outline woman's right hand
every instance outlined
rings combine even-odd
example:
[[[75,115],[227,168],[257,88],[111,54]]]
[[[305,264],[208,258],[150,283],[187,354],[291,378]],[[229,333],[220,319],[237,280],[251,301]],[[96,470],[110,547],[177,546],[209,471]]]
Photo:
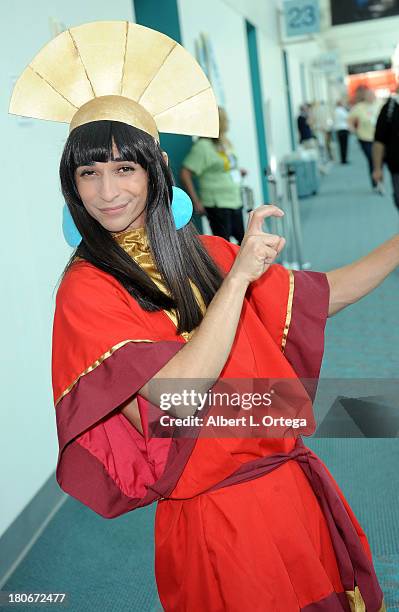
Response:
[[[274,216],[281,217],[285,214],[281,209],[274,205],[262,205],[250,213],[248,224],[241,246],[233,265],[227,276],[231,279],[238,280],[248,285],[262,276],[274,261],[284,247],[286,242],[284,238],[277,235],[266,233],[262,231],[263,222],[267,217]]]

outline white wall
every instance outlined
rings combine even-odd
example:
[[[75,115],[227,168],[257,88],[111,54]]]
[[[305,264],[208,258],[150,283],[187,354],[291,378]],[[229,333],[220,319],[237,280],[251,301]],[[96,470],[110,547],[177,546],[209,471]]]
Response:
[[[325,75],[319,72],[315,72],[312,65],[316,58],[325,52],[325,48],[322,39],[318,39],[300,43],[286,45],[289,60],[289,64],[291,85],[291,94],[294,112],[297,115],[300,105],[305,102],[325,100],[326,91],[325,82]],[[303,100],[303,90],[301,82],[301,63],[304,67],[308,100]]]
[[[231,123],[230,135],[236,147],[241,165],[251,171],[247,182],[255,190],[255,200],[257,204],[262,202],[260,173],[248,58],[245,20],[250,21],[257,29],[257,38],[262,90],[264,101],[264,112],[269,159],[277,162],[290,151],[290,132],[282,54],[282,48],[280,44],[277,8],[278,0],[263,2],[256,0],[205,0],[199,3],[195,0],[179,0],[179,9],[183,43],[193,53],[195,48],[194,42],[200,33],[207,33],[211,39],[226,95],[226,104]],[[296,92],[297,83],[295,81],[293,87]]]
[[[252,9],[248,14],[248,19],[258,26],[258,50],[260,57],[261,72],[263,95],[270,109],[270,116],[267,125],[267,139],[269,158],[277,162],[291,150],[290,131],[282,48],[280,44],[278,16],[275,2],[260,2],[253,1],[246,3],[248,9]]]
[[[0,520],[0,535],[4,532],[55,469],[58,451],[51,383],[51,337],[54,302],[53,290],[71,251],[63,239],[61,228],[62,199],[58,182],[58,164],[63,144],[67,136],[67,125],[37,120],[21,120],[7,114],[13,79],[19,75],[41,47],[53,37],[50,18],[62,22],[68,27],[91,21],[104,20],[133,19],[132,0],[87,0],[83,3],[78,0],[42,0],[38,3],[24,0],[22,9],[21,2],[0,4],[0,72],[3,78],[0,94],[0,128],[3,140],[1,152],[2,187],[1,290],[0,314],[2,347],[1,354],[1,428],[0,453],[2,498]]]
[[[254,113],[253,109],[245,24],[243,17],[223,2],[216,0],[178,0],[179,14],[183,45],[195,55],[195,41],[201,33],[206,33],[209,37],[211,42],[221,78],[225,96],[225,105],[230,121],[229,137],[234,144],[239,160],[240,166],[249,170],[248,182],[254,190],[256,202],[261,203],[261,188]]]
[[[223,0],[226,5],[257,27],[258,50],[261,72],[262,89],[266,107],[270,109],[270,122],[268,122],[267,142],[269,155],[274,157],[278,160],[284,155],[290,151],[290,133],[283,62],[282,57],[282,47],[280,43],[278,8],[280,4],[279,0],[268,0],[264,1],[254,0]]]

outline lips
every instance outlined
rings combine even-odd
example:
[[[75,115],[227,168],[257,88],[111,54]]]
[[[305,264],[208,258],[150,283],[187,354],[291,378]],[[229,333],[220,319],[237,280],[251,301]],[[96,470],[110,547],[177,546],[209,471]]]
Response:
[[[127,204],[112,208],[104,209],[100,212],[102,212],[106,214],[116,214],[126,208]]]

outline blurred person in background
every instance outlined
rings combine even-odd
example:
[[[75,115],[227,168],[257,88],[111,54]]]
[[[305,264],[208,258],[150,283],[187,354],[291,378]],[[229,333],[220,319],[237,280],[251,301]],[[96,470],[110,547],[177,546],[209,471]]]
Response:
[[[325,157],[324,152],[325,148],[324,133],[321,135],[317,132],[318,128],[318,124],[316,104],[314,103],[305,103],[300,108],[300,113],[297,120],[299,135],[300,146],[304,149],[312,151],[316,159],[318,170],[323,174],[327,174],[327,169],[324,160]]]
[[[311,123],[312,129],[316,136],[319,147],[321,158],[324,164],[334,160],[331,144],[332,140],[332,135],[333,121],[329,107],[325,101],[320,102],[315,102],[312,106],[312,118]]]
[[[306,148],[313,148],[315,145],[315,137],[311,127],[310,114],[311,106],[308,103],[301,105],[299,114],[297,118],[297,124],[299,136],[299,140],[300,144]]]
[[[334,128],[336,132],[338,140],[340,153],[340,160],[341,164],[347,164],[348,162],[347,157],[349,133],[349,126],[348,121],[349,111],[341,100],[338,100],[335,107],[334,116]]]
[[[180,176],[182,185],[189,195],[193,203],[194,209],[199,215],[206,215],[213,234],[229,240],[233,236],[240,245],[244,235],[243,210],[240,185],[241,177],[245,175],[247,171],[238,169],[238,162],[232,144],[226,135],[229,127],[228,117],[224,109],[219,107],[220,132],[218,139],[206,138],[199,138],[194,144],[183,162]],[[199,186],[199,195],[193,183],[193,174],[198,178]]]
[[[399,86],[396,94],[390,97],[381,110],[378,116],[373,147],[373,178],[377,183],[382,185],[383,179],[383,164],[385,160],[391,176],[393,191],[393,197],[395,205],[399,212],[399,140],[398,136],[399,132]]]
[[[381,189],[373,176],[373,171],[372,148],[374,140],[374,134],[380,106],[373,91],[361,85],[356,92],[356,102],[350,111],[348,119],[349,125],[356,135],[360,146],[368,163],[369,172],[372,188],[375,192],[381,193]]]

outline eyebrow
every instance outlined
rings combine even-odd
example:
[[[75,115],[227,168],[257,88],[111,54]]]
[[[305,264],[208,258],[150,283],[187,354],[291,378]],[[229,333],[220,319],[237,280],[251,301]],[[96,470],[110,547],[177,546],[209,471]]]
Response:
[[[125,160],[119,157],[112,160],[108,160],[108,161],[133,163],[138,163],[131,160]],[[78,166],[78,167],[87,166],[93,166],[98,162],[96,161],[92,160],[85,163],[83,163]],[[104,162],[100,162],[98,163],[102,163]]]

